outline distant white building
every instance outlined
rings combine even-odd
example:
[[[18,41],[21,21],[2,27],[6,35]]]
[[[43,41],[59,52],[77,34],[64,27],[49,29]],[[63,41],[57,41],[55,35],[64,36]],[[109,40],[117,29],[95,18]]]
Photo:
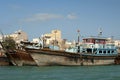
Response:
[[[62,38],[61,40],[61,31],[59,30],[52,30],[51,33],[44,34],[43,37],[45,39],[45,43],[48,44],[49,44],[53,41],[55,40],[59,42],[61,42]]]
[[[39,43],[40,41],[40,39],[39,38],[35,38],[31,41],[34,43]]]
[[[115,40],[114,42],[115,46],[120,47],[120,40]]]
[[[22,41],[28,41],[28,37],[27,33],[21,30],[17,30],[19,31],[15,31],[15,32],[11,34],[5,35],[5,37],[9,37],[13,38],[13,41],[14,39],[16,43],[20,43]]]
[[[2,41],[2,36],[0,36],[0,41]]]
[[[114,44],[116,47],[120,47],[120,40],[114,40],[110,38],[108,38],[107,41],[108,44]]]

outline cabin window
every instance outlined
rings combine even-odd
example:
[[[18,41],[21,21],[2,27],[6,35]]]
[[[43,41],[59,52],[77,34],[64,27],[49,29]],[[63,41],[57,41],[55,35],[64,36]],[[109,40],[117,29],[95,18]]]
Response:
[[[102,53],[102,51],[99,51],[99,53]]]
[[[103,51],[104,55],[106,52],[107,51]]]
[[[89,43],[90,41],[90,39],[86,39],[86,42]]]
[[[85,53],[85,49],[83,49],[82,52]]]
[[[110,51],[107,52],[110,53]]]
[[[96,43],[99,43],[99,40],[95,40]]]
[[[89,53],[92,53],[92,49],[87,49],[88,54]]]
[[[114,51],[113,49],[111,53],[114,53]]]
[[[95,53],[97,50],[98,49],[94,49],[93,52]]]

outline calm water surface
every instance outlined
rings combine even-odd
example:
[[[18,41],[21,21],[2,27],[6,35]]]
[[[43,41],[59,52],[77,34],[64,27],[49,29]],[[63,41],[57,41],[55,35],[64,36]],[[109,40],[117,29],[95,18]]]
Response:
[[[64,66],[55,66],[43,67],[27,66],[23,67],[9,66],[4,66],[0,67],[0,80],[120,80],[120,65],[114,65],[110,66],[68,66],[70,67]]]

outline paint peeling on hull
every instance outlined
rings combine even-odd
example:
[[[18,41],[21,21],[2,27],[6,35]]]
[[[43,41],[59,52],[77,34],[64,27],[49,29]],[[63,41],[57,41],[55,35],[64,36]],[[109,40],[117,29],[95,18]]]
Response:
[[[90,65],[110,65],[115,64],[114,62],[115,56],[95,56],[83,55],[75,53],[71,53],[62,51],[58,51],[44,50],[28,50],[28,52],[35,61],[39,67],[40,66],[55,65],[59,65],[70,66],[74,66],[79,65],[77,66]]]

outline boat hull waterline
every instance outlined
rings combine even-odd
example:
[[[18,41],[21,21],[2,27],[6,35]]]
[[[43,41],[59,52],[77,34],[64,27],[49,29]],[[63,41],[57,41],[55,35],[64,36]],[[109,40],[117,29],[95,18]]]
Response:
[[[26,52],[30,53],[31,56],[34,60],[38,66],[43,66],[56,65],[71,66],[75,66],[79,65],[77,66],[90,65],[110,65],[115,64],[114,59],[115,61],[116,56],[101,56],[85,55],[76,53],[72,53],[60,51],[43,50],[29,50]]]

